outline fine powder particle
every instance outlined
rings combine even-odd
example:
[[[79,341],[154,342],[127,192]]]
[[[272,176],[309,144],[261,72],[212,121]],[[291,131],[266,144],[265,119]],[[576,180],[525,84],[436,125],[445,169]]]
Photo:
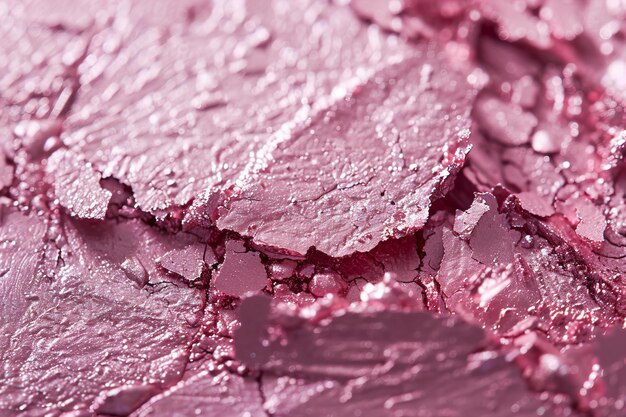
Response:
[[[0,245],[0,417],[387,416],[626,417],[626,335],[626,7],[623,2],[600,0],[261,0],[111,0],[0,0]]]

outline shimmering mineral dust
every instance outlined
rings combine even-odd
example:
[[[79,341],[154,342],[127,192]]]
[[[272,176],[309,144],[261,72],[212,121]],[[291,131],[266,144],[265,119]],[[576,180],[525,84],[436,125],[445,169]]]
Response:
[[[626,3],[612,0],[158,0],[149,2],[137,0],[0,0],[0,315],[0,417],[386,416],[399,417],[617,417],[626,416],[626,37]]]

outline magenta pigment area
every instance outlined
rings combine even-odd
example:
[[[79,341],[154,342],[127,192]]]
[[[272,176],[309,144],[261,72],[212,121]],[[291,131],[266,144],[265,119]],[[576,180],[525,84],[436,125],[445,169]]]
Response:
[[[0,417],[626,417],[626,2],[611,0],[0,0]]]

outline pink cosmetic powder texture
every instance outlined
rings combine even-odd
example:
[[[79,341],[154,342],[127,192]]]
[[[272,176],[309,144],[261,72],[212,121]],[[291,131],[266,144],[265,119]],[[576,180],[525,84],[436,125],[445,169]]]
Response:
[[[626,3],[606,0],[111,0],[0,0],[0,293],[0,417],[46,417],[343,416],[438,417],[626,417]]]

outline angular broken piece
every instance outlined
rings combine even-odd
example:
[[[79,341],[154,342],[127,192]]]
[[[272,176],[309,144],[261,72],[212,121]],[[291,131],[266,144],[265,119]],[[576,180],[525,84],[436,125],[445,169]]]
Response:
[[[87,219],[104,219],[111,196],[111,191],[102,189],[99,182],[101,178],[100,174],[94,171],[90,163],[81,160],[80,156],[71,151],[61,149],[53,153],[48,160],[47,169],[53,180],[55,193],[58,197],[61,205],[67,209],[72,216]]]
[[[347,80],[393,57],[406,55],[412,48],[373,28],[369,31],[349,9],[317,0],[293,0],[286,9],[281,1],[273,0],[261,3],[251,0],[234,3],[228,0],[169,2],[165,0],[148,7],[137,1],[128,1],[128,16],[122,11],[113,14],[114,24],[96,24],[86,59],[77,66],[80,87],[64,125],[63,141],[106,177],[113,177],[132,188],[138,207],[147,212],[156,213],[185,205],[204,193],[222,193],[240,176],[250,160],[284,124],[322,104]],[[164,10],[171,11],[171,24],[155,18]]]
[[[0,417],[332,416],[455,417],[620,416],[624,415],[624,318],[626,314],[626,121],[625,117],[626,2],[601,0],[153,0],[0,0],[0,131],[0,406]]]
[[[241,306],[241,327],[235,334],[235,347],[237,358],[257,372],[266,412],[274,416],[382,416],[403,415],[454,416],[505,416],[513,410],[516,416],[536,416],[539,410],[550,410],[551,406],[528,388],[515,365],[496,352],[486,349],[486,334],[481,329],[453,318],[436,317],[430,312],[417,311],[409,304],[399,304],[401,289],[388,287],[389,282],[366,287],[361,295],[362,301],[347,306],[339,302],[318,301],[316,305],[300,310],[272,305],[270,299],[259,295],[245,300]],[[392,292],[394,296],[378,301],[380,295]],[[549,415],[572,415],[551,410]]]
[[[448,308],[500,335],[510,335],[533,329],[546,333],[553,342],[567,344],[588,341],[597,326],[607,328],[619,318],[619,313],[612,312],[618,302],[609,294],[617,294],[619,290],[604,289],[603,279],[589,272],[590,266],[601,267],[590,257],[576,255],[582,248],[583,241],[564,240],[557,231],[523,210],[524,205],[513,194],[501,203],[490,192],[477,195],[471,207],[457,215],[453,231],[443,225],[443,241],[444,255],[437,277]]]
[[[224,261],[215,273],[214,282],[215,288],[219,291],[227,295],[237,297],[242,296],[248,292],[259,291],[267,285],[268,279],[267,273],[264,265],[261,261],[259,254],[255,252],[248,251],[243,242],[235,240],[228,240],[226,244]]]
[[[431,202],[444,194],[466,157],[470,123],[469,112],[475,93],[460,72],[456,71],[443,55],[435,55],[425,48],[414,55],[406,57],[358,80],[355,86],[339,89],[333,103],[313,116],[276,135],[263,151],[258,154],[254,167],[240,179],[239,185],[218,211],[217,225],[251,237],[256,244],[277,247],[304,255],[311,246],[334,257],[369,251],[382,241],[392,237],[401,237],[420,229],[426,223]]]
[[[159,260],[159,264],[168,271],[178,275],[191,282],[200,279],[205,268],[215,263],[216,259],[211,248],[204,244],[196,243],[180,249],[173,249],[162,256]]]

